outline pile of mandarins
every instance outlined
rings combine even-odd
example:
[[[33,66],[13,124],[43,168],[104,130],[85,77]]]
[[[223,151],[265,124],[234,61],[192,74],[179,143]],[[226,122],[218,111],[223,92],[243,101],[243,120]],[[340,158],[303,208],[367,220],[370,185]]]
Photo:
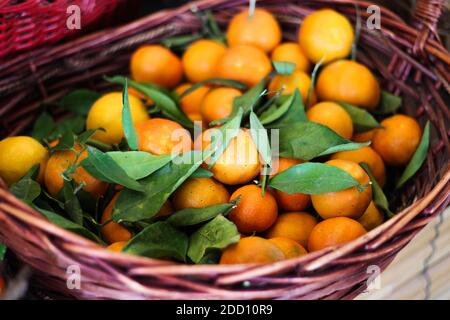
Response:
[[[93,102],[86,115],[84,130],[94,130],[87,143],[77,142],[65,149],[61,147],[63,136],[33,138],[28,136],[8,137],[0,142],[0,176],[13,190],[34,165],[40,165],[34,179],[43,186],[42,197],[64,202],[63,190],[67,179],[74,185],[73,191],[82,190],[97,201],[100,214],[89,213],[93,223],[81,222],[81,226],[87,227],[114,251],[136,252],[127,248],[136,236],[151,224],[169,221],[171,216],[193,208],[192,214],[204,214],[207,208],[229,203],[233,204],[231,210],[223,213],[237,231],[224,245],[210,245],[207,249],[219,249],[220,254],[214,262],[224,264],[247,263],[267,263],[295,257],[351,241],[382,224],[387,214],[374,199],[374,182],[380,187],[391,186],[396,177],[386,175],[386,166],[397,170],[408,165],[421,142],[422,130],[416,120],[404,114],[381,115],[377,112],[381,103],[382,91],[377,79],[368,67],[349,58],[355,39],[355,30],[345,16],[331,9],[321,9],[310,14],[300,24],[297,42],[285,42],[278,21],[268,10],[258,8],[253,12],[245,10],[234,16],[228,24],[225,41],[203,38],[190,42],[180,56],[163,45],[155,44],[141,46],[131,55],[130,74],[134,82],[173,98],[182,114],[207,128],[194,138],[191,129],[160,108],[157,96],[149,96],[138,86],[127,87],[129,109],[137,140],[137,150],[130,149],[125,143],[129,138],[123,125],[125,91],[104,93]],[[265,164],[250,127],[243,124],[212,164],[205,158],[201,167],[206,176],[187,176],[173,185],[157,212],[149,219],[126,221],[126,212],[118,219],[113,219],[116,205],[128,190],[127,186],[106,178],[79,164],[91,156],[86,145],[122,152],[144,152],[160,157],[173,153],[175,147],[179,153],[207,149],[211,142],[212,130],[225,126],[236,112],[236,101],[262,81],[266,81],[259,106],[272,103],[275,109],[287,98],[299,92],[298,113],[304,107],[305,120],[328,128],[341,140],[360,143],[358,148],[340,149],[336,152],[307,159],[296,157],[273,157],[270,167],[274,168],[266,177],[268,181],[282,173],[313,161],[340,169],[357,181],[360,185],[330,192],[288,192],[272,187],[260,170]],[[362,112],[380,120],[377,127],[364,130],[356,126],[354,116],[342,103],[354,106]],[[275,68],[275,62],[282,63],[290,70],[281,72]],[[174,258],[147,252],[143,254],[151,257]],[[367,163],[374,178],[362,167],[361,163]],[[42,208],[40,203],[33,200],[32,205]],[[311,76],[315,64],[318,75]],[[196,88],[183,95],[192,85]],[[72,216],[57,213],[68,219]]]

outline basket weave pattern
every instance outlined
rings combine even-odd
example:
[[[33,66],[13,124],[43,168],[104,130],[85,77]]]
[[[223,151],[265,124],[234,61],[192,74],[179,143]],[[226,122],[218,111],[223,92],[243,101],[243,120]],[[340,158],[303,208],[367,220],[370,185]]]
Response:
[[[435,26],[444,2],[418,0],[413,26],[409,26],[393,13],[382,8],[382,31],[370,32],[363,22],[357,58],[377,72],[383,87],[403,98],[402,112],[417,118],[422,126],[428,119],[433,126],[431,146],[425,164],[416,176],[394,195],[391,206],[397,212],[396,216],[357,240],[336,248],[329,248],[297,258],[266,265],[184,265],[172,262],[125,255],[108,251],[98,245],[50,224],[36,212],[9,193],[5,185],[0,184],[0,242],[5,242],[18,257],[36,270],[35,284],[76,298],[153,299],[350,299],[366,288],[366,281],[371,274],[367,272],[368,265],[376,265],[383,270],[403,247],[432,219],[448,205],[450,198],[450,155],[449,132],[450,112],[445,102],[448,92],[450,56],[442,46],[436,34]],[[53,101],[77,86],[103,90],[109,86],[100,78],[105,74],[126,73],[131,52],[142,43],[155,43],[168,36],[195,32],[202,26],[193,12],[193,4],[170,11],[160,12],[119,28],[102,31],[40,53],[32,59],[15,59],[0,66],[0,119],[3,136],[17,134],[28,128],[39,112],[42,101]],[[333,7],[346,15],[354,22],[357,9],[364,22],[368,15],[366,9],[371,3],[358,0],[358,7],[346,0],[295,1],[262,0],[256,5],[266,7],[276,15],[282,25],[287,39],[295,40],[297,28],[304,16],[320,7]],[[225,24],[231,16],[248,3],[244,0],[206,0],[194,2],[197,10],[211,9],[220,24]],[[80,265],[82,275],[81,290],[71,290],[66,287],[67,269],[71,265]]]
[[[43,44],[50,44],[77,30],[69,30],[66,26],[66,20],[69,16],[66,9],[71,5],[78,5],[82,14],[82,19],[83,27],[88,26],[99,18],[109,13],[116,7],[118,0],[85,1],[81,0],[72,1],[62,0],[51,1],[33,0],[20,1],[14,0],[0,0],[0,58],[12,53],[33,48]]]

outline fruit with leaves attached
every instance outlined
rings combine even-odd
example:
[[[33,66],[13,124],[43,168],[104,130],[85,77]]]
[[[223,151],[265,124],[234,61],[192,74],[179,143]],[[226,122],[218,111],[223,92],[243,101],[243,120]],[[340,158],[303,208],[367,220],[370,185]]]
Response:
[[[182,97],[179,101],[180,107],[184,113],[188,115],[195,114],[199,114],[201,105],[203,100],[207,94],[210,88],[206,86],[202,86],[197,88],[193,91]],[[183,94],[187,90],[193,85],[190,83],[185,83],[178,86],[174,91],[179,95]]]
[[[39,171],[37,179],[39,181],[43,180],[46,165],[48,158],[48,150],[34,138],[26,136],[15,136],[6,138],[0,141],[0,178],[4,180],[6,184],[10,185],[18,181],[30,171],[33,166],[39,165]]]
[[[121,92],[110,92],[97,99],[90,109],[86,121],[86,129],[98,129],[92,137],[92,139],[108,144],[119,144],[124,137],[122,122],[123,101]],[[145,106],[140,99],[133,95],[128,95],[133,125],[136,125],[141,122],[149,119]]]
[[[295,64],[295,70],[307,72],[310,68],[310,63],[303,50],[299,44],[292,42],[285,42],[275,47],[271,54],[272,61],[278,61],[287,62]]]
[[[208,124],[213,121],[220,120],[225,118],[231,114],[233,106],[233,102],[235,98],[242,95],[241,91],[237,89],[228,87],[219,87],[211,90],[205,97],[202,102],[201,107],[201,111],[202,119]]]
[[[352,119],[346,110],[338,104],[334,102],[320,102],[311,107],[307,112],[307,117],[309,121],[321,124],[329,128],[335,132],[339,135],[346,139],[351,139],[353,132],[353,124]]]
[[[101,232],[104,239],[110,244],[118,242],[125,242],[129,241],[132,237],[132,233],[126,228],[120,224],[111,220],[112,218],[112,212],[120,194],[121,193],[116,193],[104,210],[100,221],[102,225]]]
[[[336,167],[347,172],[351,176],[359,183],[359,186],[355,186],[350,188],[338,191],[311,195],[311,198],[313,206],[317,212],[323,219],[327,219],[337,217],[347,217],[357,219],[362,216],[372,200],[372,188],[370,184],[370,178],[364,170],[359,164],[352,161],[339,159],[334,159],[326,162],[325,164]]]
[[[302,71],[296,70],[292,74],[288,75],[278,75],[274,76],[268,86],[269,94],[271,97],[277,92],[281,91],[281,95],[290,95],[294,93],[295,89],[298,89],[304,103],[306,103],[308,99],[311,80],[309,75]],[[311,97],[309,97],[309,105],[313,104],[317,101],[314,89],[311,93]]]

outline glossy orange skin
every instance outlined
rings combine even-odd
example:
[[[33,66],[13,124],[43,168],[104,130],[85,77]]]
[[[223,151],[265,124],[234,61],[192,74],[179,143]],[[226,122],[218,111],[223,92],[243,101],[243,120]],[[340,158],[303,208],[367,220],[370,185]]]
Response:
[[[251,87],[257,84],[261,80],[269,74],[272,69],[272,66],[269,58],[265,52],[255,47],[246,45],[239,45],[227,49],[226,53],[221,58],[218,62],[216,68],[216,77],[230,79],[240,81]]]
[[[338,152],[332,155],[329,159],[336,159],[349,160],[359,164],[359,163],[363,162],[367,163],[377,182],[380,186],[384,186],[386,179],[385,165],[380,155],[374,150],[371,147],[367,146],[356,150],[348,151],[344,151]]]
[[[247,183],[257,176],[260,171],[261,165],[257,149],[248,129],[241,129],[236,137],[232,138],[226,149],[219,157],[210,170],[214,175],[215,179],[227,185],[234,185]],[[196,139],[195,148],[198,149],[209,150],[209,147],[217,129],[211,128],[201,133],[203,134]],[[210,162],[208,158],[204,164],[209,164]]]
[[[296,70],[308,72],[310,68],[310,63],[303,50],[299,44],[292,42],[285,42],[275,47],[271,54],[272,61],[283,61],[293,63],[296,65]]]
[[[317,79],[316,90],[320,101],[341,101],[370,110],[375,109],[379,103],[381,91],[378,81],[367,67],[355,61],[349,60],[339,60],[326,65],[319,74]]]
[[[101,220],[101,224],[103,225],[101,229],[101,233],[106,242],[110,244],[123,241],[127,242],[133,237],[130,231],[121,225],[115,222],[111,221],[112,212],[115,204],[119,196],[118,192],[112,199],[105,209],[102,215]],[[106,223],[107,221],[111,222]]]
[[[259,264],[266,263],[270,263],[283,260],[285,256],[281,250],[274,244],[268,240],[254,236],[240,238],[239,242],[228,247],[224,250],[220,260],[220,264],[246,264],[255,263]]]
[[[276,238],[267,239],[274,244],[282,251],[285,256],[286,259],[289,259],[297,257],[303,255],[307,254],[307,250],[305,248],[295,241],[289,238],[281,237],[274,237]]]
[[[371,181],[369,177],[359,164],[348,160],[335,159],[326,162],[327,165],[335,166],[347,172],[348,173],[363,186],[368,185],[361,193],[356,186],[351,188],[339,191],[321,194],[311,195],[312,204],[317,212],[323,219],[327,219],[337,217],[347,217],[357,219],[362,216],[372,200],[372,186],[367,184]]]
[[[380,225],[384,222],[384,216],[382,212],[376,207],[373,201],[372,201],[369,206],[366,210],[364,214],[357,220],[367,231],[369,231],[375,228]]]
[[[338,104],[333,102],[321,102],[316,104],[309,109],[306,114],[309,121],[321,124],[329,128],[334,131],[339,135],[346,139],[350,139],[353,134],[353,123],[351,117],[347,111]]]
[[[276,221],[272,226],[264,235],[268,238],[283,237],[291,239],[295,241],[301,245],[305,248],[307,247],[308,239],[312,230],[317,223],[317,219],[310,214],[306,212],[287,212],[279,215]]]
[[[131,58],[130,65],[131,75],[133,79],[139,82],[148,82],[167,88],[173,88],[180,82],[183,76],[183,67],[180,59],[168,49],[160,45],[145,45],[138,48],[133,54]]]
[[[112,251],[119,252],[121,252],[127,243],[129,241],[118,241],[120,242],[115,242],[109,245],[107,248],[108,249]]]
[[[222,43],[208,39],[201,39],[192,43],[183,54],[182,58],[182,62],[185,74],[189,81],[194,82],[199,82],[214,77],[216,65],[220,59],[226,52],[226,47]]]
[[[270,192],[265,192],[264,197],[262,195],[262,189],[255,185],[246,185],[236,190],[231,196],[230,201],[235,199],[240,196],[240,200],[237,205],[237,207],[228,215],[229,219],[235,223],[239,231],[243,233],[261,232],[266,230],[276,221],[278,214],[278,209],[276,201]]]
[[[290,75],[276,75],[270,82],[268,86],[269,95],[273,96],[274,94],[282,89],[281,95],[290,95],[294,93],[295,89],[298,89],[302,97],[303,102],[306,103],[308,96],[311,79],[309,75],[302,71],[297,70]],[[310,103],[315,103],[316,99],[316,94],[315,96],[314,90],[310,99]]]
[[[357,142],[367,142],[372,140],[375,132],[375,129],[373,129],[368,131],[360,133],[354,133],[353,137],[351,139],[352,141]]]
[[[307,208],[310,202],[310,196],[306,194],[298,193],[291,194],[277,190],[274,190],[274,195],[277,201],[279,208],[285,211],[301,211]],[[302,163],[301,160],[286,158],[281,157],[273,162],[274,168],[278,167],[276,171],[271,173],[270,177],[272,177],[278,173],[280,173],[293,166]]]
[[[323,9],[315,11],[307,16],[303,21],[300,27],[298,37],[299,42],[306,55],[312,62],[317,63],[320,61],[327,63],[333,60],[345,57],[350,54],[353,42],[354,36],[353,28],[349,20],[343,15],[331,9]]]
[[[377,129],[375,131],[372,142],[373,147],[383,159],[387,165],[396,166],[404,166],[410,161],[420,142],[422,134],[422,130],[417,122],[414,118],[404,115],[398,114],[385,119],[380,123],[383,128]]]
[[[172,199],[173,204],[176,210],[181,210],[187,208],[201,208],[209,206],[228,202],[230,196],[226,188],[219,182],[212,178],[190,178],[182,184],[174,193]]]
[[[362,225],[355,220],[345,217],[335,217],[323,221],[317,224],[312,231],[308,243],[308,250],[311,252],[320,250],[325,248],[343,244],[358,238],[366,233],[366,231]]]
[[[192,140],[189,132],[176,122],[174,121],[162,118],[154,118],[149,120],[142,122],[135,126],[138,138],[138,149],[141,151],[145,151],[157,155],[185,152],[192,149]]]
[[[202,102],[201,107],[201,111],[202,118],[207,124],[213,121],[220,120],[230,115],[232,111],[234,98],[242,95],[242,92],[238,89],[226,87],[219,87],[211,90],[205,97]]]
[[[57,197],[58,194],[63,187],[64,181],[62,174],[69,169],[69,167],[76,162],[78,164],[89,156],[87,150],[82,151],[81,146],[76,145],[75,150],[81,153],[77,160],[76,154],[72,151],[68,150],[55,152],[48,160],[45,172],[44,179],[45,185],[47,190],[53,197]],[[74,173],[70,175],[77,184],[84,183],[83,190],[91,194],[96,199],[100,198],[106,191],[107,187],[107,183],[101,181],[89,174],[82,166],[78,166]]]
[[[228,26],[227,32],[226,34],[228,42],[230,46],[245,45],[249,45],[257,47],[265,52],[269,52],[279,44],[282,36],[280,27],[276,19],[269,11],[260,8],[256,8],[252,16],[249,15],[249,10],[243,10],[232,18]]]
[[[209,92],[210,88],[206,86],[201,86],[195,90],[185,96],[179,100],[180,107],[185,114],[199,114],[201,105],[204,98],[208,92]],[[193,85],[190,83],[184,83],[175,88],[175,92],[179,95],[183,93]]]

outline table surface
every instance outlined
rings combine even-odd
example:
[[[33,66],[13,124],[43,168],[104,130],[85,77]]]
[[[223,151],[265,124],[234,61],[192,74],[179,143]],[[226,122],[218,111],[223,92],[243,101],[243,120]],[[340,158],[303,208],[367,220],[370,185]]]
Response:
[[[416,300],[429,299],[450,300],[450,206],[441,215],[437,217],[422,230],[397,256],[385,271],[379,276],[379,280],[374,288],[359,295],[356,299],[361,300],[390,299],[399,299]]]

